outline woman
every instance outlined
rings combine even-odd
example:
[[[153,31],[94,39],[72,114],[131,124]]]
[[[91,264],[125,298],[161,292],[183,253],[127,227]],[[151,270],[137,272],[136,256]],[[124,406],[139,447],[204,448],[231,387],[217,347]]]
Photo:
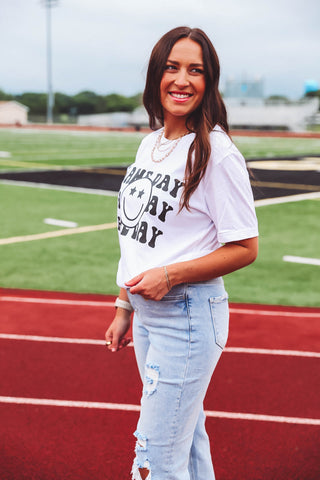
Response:
[[[229,137],[225,106],[218,91],[219,61],[211,42],[202,30],[178,27],[165,34],[154,47],[150,59],[143,101],[149,115],[151,129],[161,127],[144,138],[138,150],[135,163],[129,167],[119,192],[118,213],[118,226],[121,251],[117,280],[120,290],[115,318],[106,334],[107,347],[114,352],[128,345],[125,335],[129,328],[131,311],[134,310],[133,335],[136,358],[143,383],[140,417],[135,435],[137,439],[132,475],[133,480],[211,480],[215,479],[210,453],[210,446],[204,425],[203,400],[213,372],[226,343],[228,332],[228,306],[222,276],[250,264],[257,257],[257,224],[245,161]]]

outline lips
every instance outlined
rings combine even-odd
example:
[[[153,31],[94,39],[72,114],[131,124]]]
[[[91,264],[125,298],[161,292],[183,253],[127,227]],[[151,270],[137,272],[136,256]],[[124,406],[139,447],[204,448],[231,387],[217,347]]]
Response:
[[[177,102],[184,102],[186,101],[193,96],[193,94],[185,92],[178,92],[172,91],[168,93],[172,99]]]

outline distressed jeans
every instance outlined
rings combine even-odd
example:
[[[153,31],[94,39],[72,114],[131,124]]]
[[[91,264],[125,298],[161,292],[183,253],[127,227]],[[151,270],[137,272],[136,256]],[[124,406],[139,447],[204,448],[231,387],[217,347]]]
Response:
[[[159,301],[145,300],[142,296],[129,294],[129,299],[135,311],[133,323],[133,333],[135,353],[143,387],[140,416],[135,434],[137,440],[132,475],[133,480],[140,480],[139,468],[147,468],[150,473],[148,480],[215,480],[210,451],[210,444],[205,428],[205,415],[203,409],[203,402],[210,380],[227,340],[229,319],[228,302],[222,278],[218,278],[207,282],[176,285]]]

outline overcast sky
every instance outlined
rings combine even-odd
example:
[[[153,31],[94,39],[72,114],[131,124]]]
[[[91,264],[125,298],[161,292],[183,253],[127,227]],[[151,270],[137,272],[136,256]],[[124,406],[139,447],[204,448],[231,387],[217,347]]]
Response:
[[[72,95],[82,90],[92,90],[100,94],[117,93],[132,95],[143,90],[147,61],[154,43],[168,30],[181,24],[204,29],[212,41],[219,55],[222,73],[220,87],[222,91],[227,78],[232,77],[239,80],[263,77],[265,95],[282,94],[296,100],[303,95],[305,81],[310,79],[320,82],[319,28],[320,0],[64,0],[60,0],[52,13],[53,89]],[[42,0],[0,0],[0,88],[9,93],[19,93],[27,91],[47,91],[46,63],[46,15]]]

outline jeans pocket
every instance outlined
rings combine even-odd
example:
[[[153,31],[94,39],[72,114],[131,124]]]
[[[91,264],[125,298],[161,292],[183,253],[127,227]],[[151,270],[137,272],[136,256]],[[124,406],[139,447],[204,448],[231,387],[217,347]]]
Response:
[[[212,321],[215,337],[215,341],[218,346],[223,349],[225,346],[227,341],[229,328],[229,318],[228,297],[226,293],[224,295],[216,297],[210,297],[209,299],[210,309]]]

